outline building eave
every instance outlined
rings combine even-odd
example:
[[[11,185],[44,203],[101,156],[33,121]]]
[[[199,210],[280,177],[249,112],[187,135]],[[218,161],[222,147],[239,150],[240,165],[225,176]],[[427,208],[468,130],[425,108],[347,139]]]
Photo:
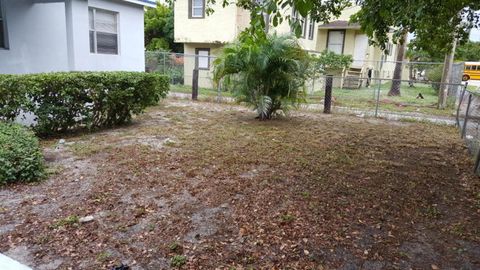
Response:
[[[122,1],[131,3],[145,6],[150,7],[156,7],[156,0],[122,0]]]
[[[338,20],[325,24],[319,25],[318,28],[321,29],[353,29],[357,30],[361,29],[361,26],[359,24],[355,23],[351,23],[347,21]]]

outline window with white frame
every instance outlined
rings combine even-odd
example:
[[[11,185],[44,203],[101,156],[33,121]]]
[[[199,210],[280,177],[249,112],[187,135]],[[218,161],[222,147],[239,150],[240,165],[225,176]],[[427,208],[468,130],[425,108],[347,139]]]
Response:
[[[343,54],[344,44],[345,30],[329,30],[327,40],[327,50],[333,52],[337,54]]]
[[[393,52],[393,44],[391,43],[387,43],[386,46],[386,51],[388,56],[392,56]]]
[[[2,5],[3,5],[3,1],[1,0],[0,1],[0,48],[6,49],[7,47],[8,49],[7,39],[7,35],[6,22],[4,9]]]
[[[205,16],[205,0],[189,0],[189,12],[190,18],[204,18]]]
[[[90,42],[90,53],[107,54],[118,54],[119,48],[118,43],[118,13],[110,11],[94,8],[89,8]]]
[[[310,17],[309,25],[308,38],[308,39],[313,40],[314,36],[315,28],[315,21],[314,19]]]
[[[307,26],[306,22],[306,18],[302,17],[295,8],[294,10],[293,8],[293,12],[292,16],[294,21],[298,21],[300,23],[301,31],[301,37],[304,38],[305,38],[306,32],[306,26]],[[292,33],[293,31],[295,29],[292,29]]]
[[[196,68],[200,69],[207,70],[210,68],[210,49],[206,48],[206,49],[201,48],[197,48],[196,51]]]

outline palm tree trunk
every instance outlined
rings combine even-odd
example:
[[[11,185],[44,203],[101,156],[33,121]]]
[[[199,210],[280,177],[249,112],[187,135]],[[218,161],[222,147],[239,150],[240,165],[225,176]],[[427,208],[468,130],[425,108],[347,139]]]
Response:
[[[392,84],[389,93],[388,91],[388,96],[400,96],[401,94],[400,87],[401,89],[401,78],[403,67],[403,62],[406,49],[406,45],[408,36],[408,31],[404,31],[403,37],[400,40],[397,49],[396,63],[394,71],[392,80]]]

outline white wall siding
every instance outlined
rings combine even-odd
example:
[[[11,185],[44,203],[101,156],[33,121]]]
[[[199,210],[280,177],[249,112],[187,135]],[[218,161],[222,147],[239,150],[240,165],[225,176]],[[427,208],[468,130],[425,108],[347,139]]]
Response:
[[[19,73],[32,73],[58,71],[66,70],[68,66],[66,41],[65,10],[64,3],[32,4],[30,0],[17,0],[13,1],[4,1],[4,6],[8,30],[9,50],[0,49],[0,73],[14,74]]]
[[[7,74],[37,73],[42,72],[67,71],[144,71],[145,67],[144,50],[144,9],[142,5],[134,4],[124,1],[98,0],[66,0],[66,2],[50,3],[35,3],[31,0],[17,0],[13,1],[5,1],[4,7],[8,26],[9,50],[0,49],[0,73]],[[119,37],[119,55],[97,54],[90,53],[89,36],[89,23],[88,10],[89,6],[117,12],[119,17],[118,33]]]
[[[73,0],[73,6],[74,21],[73,26],[74,46],[74,57],[75,61],[74,70],[79,71],[118,71],[122,70],[131,71],[144,71],[145,67],[144,50],[144,10],[143,6],[133,4],[102,0],[89,0],[88,3],[84,0]],[[90,53],[89,38],[88,6],[116,12],[118,12],[119,55],[97,54]]]

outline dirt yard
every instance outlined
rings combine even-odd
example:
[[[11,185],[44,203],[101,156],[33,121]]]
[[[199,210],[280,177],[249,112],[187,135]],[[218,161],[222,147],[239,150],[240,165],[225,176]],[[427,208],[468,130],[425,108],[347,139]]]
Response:
[[[289,118],[263,122],[254,119],[255,114],[243,107],[170,99],[135,120],[131,126],[89,134],[66,137],[64,143],[59,143],[59,138],[43,141],[50,177],[39,184],[10,186],[0,189],[0,251],[36,269],[108,269],[123,262],[134,269],[330,269],[480,269],[480,179],[472,174],[472,161],[455,128],[421,123],[392,122],[350,116],[328,115],[312,112],[297,112]]]

